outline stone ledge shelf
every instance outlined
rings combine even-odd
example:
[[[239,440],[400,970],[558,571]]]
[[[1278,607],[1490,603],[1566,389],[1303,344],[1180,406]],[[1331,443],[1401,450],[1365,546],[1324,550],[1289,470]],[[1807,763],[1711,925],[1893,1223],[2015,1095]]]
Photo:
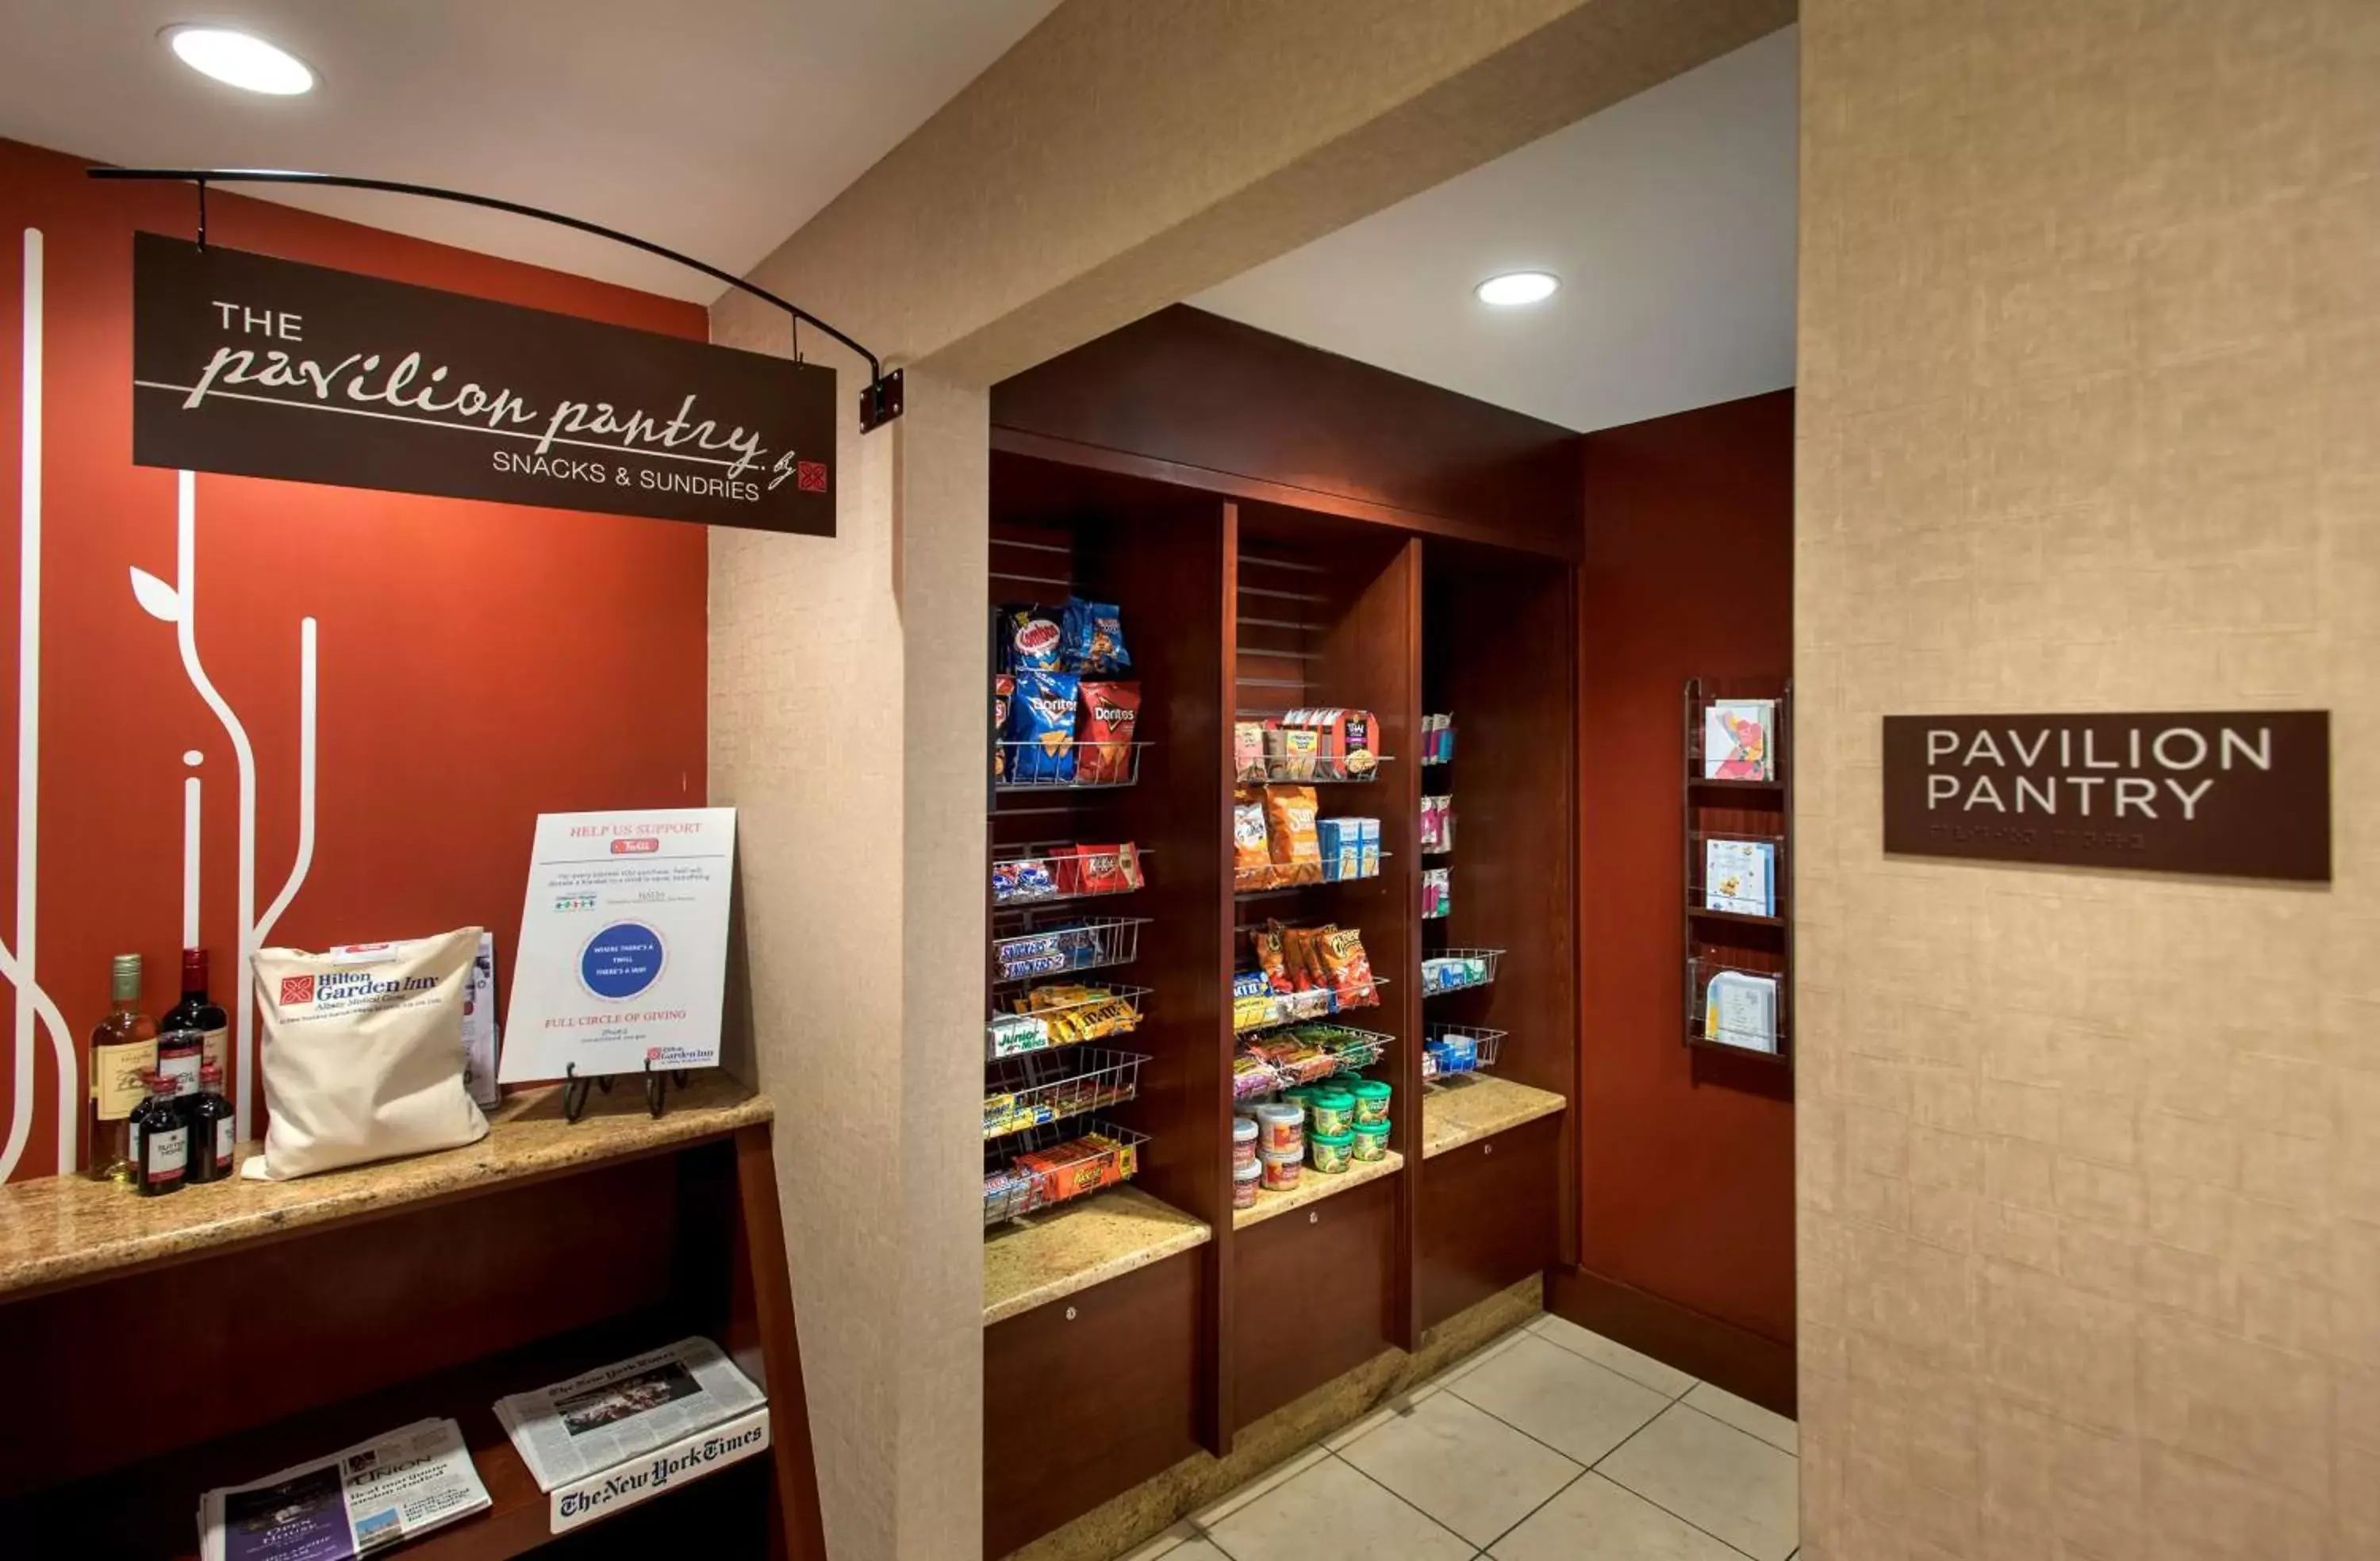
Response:
[[[1423,1150],[1425,1160],[1538,1119],[1562,1112],[1568,1104],[1561,1095],[1484,1073],[1469,1073],[1430,1085],[1424,1093]]]
[[[1208,1242],[1213,1236],[1208,1225],[1126,1183],[997,1228],[986,1234],[983,1325],[989,1326]]]
[[[1345,1172],[1319,1173],[1309,1165],[1302,1168],[1297,1187],[1286,1192],[1259,1191],[1255,1206],[1233,1210],[1233,1229],[1243,1229],[1368,1182],[1399,1173],[1404,1163],[1402,1154],[1388,1150],[1380,1160],[1354,1160]]]
[[[559,1085],[509,1095],[492,1114],[489,1135],[468,1146],[279,1182],[226,1180],[147,1199],[127,1188],[77,1177],[57,1177],[0,1188],[0,1301],[92,1280],[131,1268],[176,1262],[221,1248],[275,1239],[313,1227],[381,1216],[421,1203],[473,1194],[570,1171],[593,1163],[657,1153],[772,1119],[770,1102],[715,1071],[670,1093],[663,1116],[650,1117],[641,1087],[590,1094],[584,1117],[575,1124],[564,1119]],[[249,1144],[239,1151],[243,1162],[259,1147]]]

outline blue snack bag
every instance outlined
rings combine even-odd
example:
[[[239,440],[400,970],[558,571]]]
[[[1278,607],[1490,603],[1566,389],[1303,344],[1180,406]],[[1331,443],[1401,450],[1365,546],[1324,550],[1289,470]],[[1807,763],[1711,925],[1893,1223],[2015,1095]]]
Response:
[[[1001,608],[1002,653],[1008,672],[1057,671],[1061,667],[1062,624],[1045,608],[1032,604],[1016,604]]]
[[[1084,674],[1108,674],[1129,669],[1132,663],[1121,632],[1120,609],[1116,606],[1073,598],[1064,606],[1061,628],[1060,651],[1063,667],[1070,672]]]
[[[1021,672],[1015,674],[1015,691],[1010,708],[1010,782],[1049,784],[1071,782],[1075,777],[1075,729],[1080,681],[1070,673],[1044,672]]]

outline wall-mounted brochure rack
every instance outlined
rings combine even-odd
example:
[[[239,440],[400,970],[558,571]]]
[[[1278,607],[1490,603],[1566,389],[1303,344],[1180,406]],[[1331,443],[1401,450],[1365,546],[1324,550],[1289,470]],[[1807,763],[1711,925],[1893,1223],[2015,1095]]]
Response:
[[[1682,751],[1682,1039],[1688,1047],[1770,1067],[1791,1068],[1792,824],[1791,692],[1790,679],[1694,679],[1683,684]],[[1741,1071],[1697,1076],[1765,1087]]]

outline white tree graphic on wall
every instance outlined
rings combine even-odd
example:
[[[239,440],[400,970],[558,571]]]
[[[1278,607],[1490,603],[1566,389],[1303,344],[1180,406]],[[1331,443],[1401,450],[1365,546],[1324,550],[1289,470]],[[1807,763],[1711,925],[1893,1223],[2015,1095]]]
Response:
[[[49,1033],[59,1072],[58,1171],[71,1171],[81,1095],[73,1035],[35,977],[41,513],[42,234],[25,231],[24,376],[20,514],[18,765],[16,947],[0,946],[0,971],[18,990],[15,1038],[15,1081],[8,1136],[0,1149],[0,1180],[6,1180],[20,1161],[32,1118],[35,1016]],[[300,623],[300,734],[298,845],[290,871],[261,917],[256,912],[256,763],[247,729],[208,675],[197,647],[196,486],[192,471],[176,472],[177,533],[175,580],[172,585],[136,566],[128,574],[137,603],[153,618],[173,625],[183,671],[230,741],[238,770],[237,926],[234,1040],[237,1133],[250,1137],[256,1086],[253,987],[249,964],[302,885],[310,868],[315,837],[318,627],[310,615]],[[194,773],[184,783],[183,937],[186,944],[200,943],[201,780]],[[195,747],[183,753],[185,764],[196,769],[203,756]]]

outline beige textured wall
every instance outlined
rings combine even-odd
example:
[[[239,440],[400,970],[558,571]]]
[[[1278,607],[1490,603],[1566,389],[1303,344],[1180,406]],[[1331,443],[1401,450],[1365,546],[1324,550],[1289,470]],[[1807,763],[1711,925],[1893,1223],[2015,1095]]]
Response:
[[[895,432],[859,439],[846,408],[837,539],[712,534],[711,794],[744,810],[739,838],[757,1075],[780,1107],[778,1163],[830,1545],[837,1561],[955,1561],[977,1552],[981,1501],[979,1163],[970,1112],[979,1106],[982,607],[984,602],[986,385],[1791,21],[1789,0],[1073,0],[767,260],[754,274],[912,370],[909,412]],[[783,352],[783,316],[733,295],[712,311],[716,340]]]
[[[2380,1556],[2380,799],[2364,780],[2380,760],[2380,7],[2368,0],[1810,0],[1803,6],[1802,290],[1797,611],[1802,1418],[1805,1561],[2325,1559]],[[2334,711],[2336,884],[2321,890],[1881,858],[1877,718],[1888,712],[2104,709],[2322,706]]]

